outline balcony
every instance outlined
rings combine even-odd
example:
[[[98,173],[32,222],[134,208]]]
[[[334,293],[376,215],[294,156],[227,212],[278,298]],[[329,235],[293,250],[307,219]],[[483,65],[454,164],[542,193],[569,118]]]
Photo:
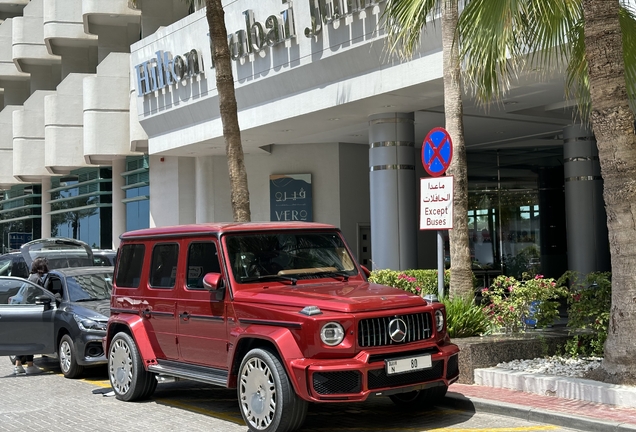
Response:
[[[12,57],[15,64],[19,71],[24,72],[29,72],[30,66],[44,66],[57,64],[61,63],[61,57],[50,54],[44,41],[43,24],[43,4],[44,0],[32,0],[23,10],[24,16],[13,18],[12,37]]]
[[[45,137],[44,100],[46,96],[55,94],[54,91],[37,90],[24,103],[23,109],[18,109],[13,112],[13,174],[20,182],[39,183],[42,177],[51,177],[50,173],[45,167]]]
[[[86,34],[98,35],[107,27],[125,28],[130,25],[135,26],[139,29],[141,18],[141,10],[131,8],[128,0],[111,0],[107,1],[101,0],[84,0],[82,3],[82,14],[84,30]]]
[[[58,85],[56,93],[44,97],[45,158],[43,163],[50,174],[68,174],[71,170],[87,166],[84,159],[83,138],[83,79],[92,75],[84,74],[70,74]]]
[[[7,189],[20,182],[13,176],[13,136],[12,132],[13,116],[14,111],[22,109],[22,106],[10,105],[4,108],[0,113],[0,189]]]
[[[9,80],[26,80],[29,78],[29,74],[19,71],[13,61],[12,50],[12,35],[13,19],[8,19],[0,24],[0,80],[8,79]]]
[[[68,54],[70,50],[84,49],[88,47],[97,47],[97,36],[88,34],[84,30],[81,0],[48,0],[44,3],[43,12],[43,37],[49,53],[55,55]]]
[[[94,164],[110,164],[113,159],[136,154],[131,149],[129,110],[130,79],[129,77],[130,55],[126,53],[110,53],[98,66],[96,75],[87,77],[83,79],[84,97],[84,156],[87,163]]]

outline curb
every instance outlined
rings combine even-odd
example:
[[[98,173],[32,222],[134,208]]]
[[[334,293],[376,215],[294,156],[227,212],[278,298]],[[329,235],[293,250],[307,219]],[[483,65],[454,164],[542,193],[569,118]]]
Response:
[[[489,387],[511,389],[541,395],[549,395],[567,399],[572,399],[612,405],[627,408],[636,408],[636,390],[632,387],[604,383],[586,379],[560,376],[512,371],[496,367],[475,369],[474,374],[475,384]]]
[[[468,398],[461,394],[452,392],[448,392],[445,398],[439,402],[439,405],[477,413],[481,412],[511,417],[520,418],[528,421],[544,423],[590,432],[636,432],[636,425],[603,420],[587,417],[566,414],[514,404],[477,398]]]

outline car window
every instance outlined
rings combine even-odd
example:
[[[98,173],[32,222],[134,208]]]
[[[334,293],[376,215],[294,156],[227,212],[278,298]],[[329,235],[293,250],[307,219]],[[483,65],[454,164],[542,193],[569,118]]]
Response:
[[[110,299],[112,291],[112,273],[108,272],[101,272],[67,277],[66,280],[69,300],[73,302],[99,300],[103,300]]]
[[[155,245],[153,249],[150,276],[150,285],[154,287],[165,288],[170,288],[174,287],[176,279],[177,268],[179,249],[177,243],[165,243]]]
[[[187,277],[187,288],[203,289],[203,278],[205,274],[213,272],[220,273],[220,268],[216,244],[213,242],[193,242],[188,246]]]
[[[12,280],[2,280],[0,283],[0,304],[34,305],[36,301],[36,297],[44,295],[47,296],[46,292],[42,287],[29,283]]]
[[[145,251],[145,246],[142,244],[127,244],[122,247],[118,262],[116,278],[116,284],[120,287],[136,288],[139,286]]]
[[[98,266],[112,266],[114,265],[113,261],[110,257],[105,255],[103,256],[94,255],[93,259],[94,261],[93,265]]]
[[[226,241],[233,274],[237,282],[250,282],[256,278],[293,275],[300,278],[328,277],[327,275],[336,273],[341,276],[351,276],[357,274],[356,267],[341,238],[337,233],[310,233],[298,232],[290,233],[286,233],[235,235],[228,235]]]
[[[22,287],[23,283],[15,280],[9,279],[4,280],[0,280],[0,304],[9,304],[9,299],[17,294],[21,287]]]
[[[0,257],[0,276],[10,276],[11,274],[12,261],[11,257]]]

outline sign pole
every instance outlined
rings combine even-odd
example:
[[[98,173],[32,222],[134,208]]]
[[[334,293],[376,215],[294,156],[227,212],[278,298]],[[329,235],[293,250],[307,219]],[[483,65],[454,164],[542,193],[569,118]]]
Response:
[[[442,177],[451,164],[453,149],[451,136],[444,128],[436,127],[429,132],[424,140],[422,148],[422,163],[425,170],[431,175],[433,179],[421,179],[420,186],[420,229],[437,229],[437,253],[438,275],[438,297],[440,301],[444,296],[444,282],[445,262],[443,230],[452,229],[453,191],[453,176]]]
[[[438,278],[438,298],[441,300],[444,296],[444,273],[445,269],[444,256],[444,246],[443,231],[438,229],[437,234],[437,244]]]

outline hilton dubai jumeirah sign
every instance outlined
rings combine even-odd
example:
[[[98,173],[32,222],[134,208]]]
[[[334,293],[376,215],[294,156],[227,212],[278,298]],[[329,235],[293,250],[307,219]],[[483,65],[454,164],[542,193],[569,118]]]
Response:
[[[250,9],[243,11],[245,27],[227,35],[231,59],[235,61],[251,61],[256,53],[266,54],[265,49],[296,39],[296,21],[292,0],[281,0],[285,9],[276,14],[270,15],[262,21],[258,21],[254,11]],[[135,66],[135,72],[137,80],[137,95],[142,97],[173,85],[187,85],[188,81],[194,79],[205,72],[202,55],[198,49],[191,49],[185,53],[173,56],[169,51],[160,50],[156,52],[154,57]],[[308,38],[318,37],[326,26],[330,25],[335,29],[351,24],[349,20],[357,14],[386,1],[387,0],[308,0],[310,14],[309,21],[311,26],[304,28],[304,35]],[[211,40],[209,40],[211,53],[213,51]],[[214,68],[213,60],[210,67]]]

